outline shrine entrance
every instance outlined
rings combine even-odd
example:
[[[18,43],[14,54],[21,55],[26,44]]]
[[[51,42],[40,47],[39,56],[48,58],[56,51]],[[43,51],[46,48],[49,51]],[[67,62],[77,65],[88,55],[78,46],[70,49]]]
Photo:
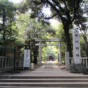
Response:
[[[61,45],[65,45],[60,43],[60,39],[45,39],[35,38],[35,41],[40,43],[35,44],[35,46],[39,46],[39,53],[38,64],[41,64],[41,47],[44,46],[58,46],[59,50],[58,48],[58,57],[59,55],[58,60],[58,64],[62,64],[61,55]],[[49,42],[48,44],[44,44],[41,42]],[[54,43],[52,44],[51,42],[59,42],[55,44]]]
[[[53,56],[49,56],[49,60],[54,61],[54,60]]]

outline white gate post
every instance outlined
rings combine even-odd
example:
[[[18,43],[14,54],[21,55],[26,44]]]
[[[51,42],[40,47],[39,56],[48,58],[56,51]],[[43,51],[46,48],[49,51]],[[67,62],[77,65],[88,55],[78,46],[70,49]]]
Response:
[[[65,52],[65,58],[66,66],[66,70],[69,70],[70,68],[69,56],[69,52]]]
[[[59,62],[58,63],[59,65],[62,64],[61,55],[61,49],[60,42],[58,42],[59,44]]]
[[[39,57],[38,64],[42,65],[41,64],[41,41],[39,41]]]

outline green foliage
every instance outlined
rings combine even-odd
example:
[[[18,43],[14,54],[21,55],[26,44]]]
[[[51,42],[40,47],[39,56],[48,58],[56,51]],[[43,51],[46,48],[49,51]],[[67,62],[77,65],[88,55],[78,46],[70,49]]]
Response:
[[[30,6],[33,13],[31,15],[32,18],[37,18],[35,17],[39,18],[40,21],[44,19],[44,18],[49,19],[54,17],[55,18],[59,19],[59,21],[61,21],[63,26],[62,26],[63,28],[60,28],[63,30],[64,29],[64,31],[60,31],[61,35],[59,33],[59,36],[57,31],[55,36],[50,33],[52,30],[53,29],[49,29],[47,30],[49,33],[50,34],[46,33],[46,37],[47,35],[51,35],[46,38],[61,37],[62,41],[65,41],[67,44],[67,51],[69,51],[70,55],[71,56],[72,56],[71,53],[72,50],[71,43],[72,40],[71,35],[69,32],[70,28],[71,25],[72,27],[72,22],[75,22],[77,24],[82,23],[85,21],[85,17],[83,17],[83,9],[80,7],[84,7],[82,5],[84,4],[83,0],[53,0],[51,3],[51,0],[24,0],[27,2],[23,3],[21,10],[24,10],[22,8],[26,9],[24,11],[24,12],[28,10],[28,5]],[[51,10],[51,14],[44,13],[42,10],[44,8],[49,8]],[[85,27],[85,26],[83,23],[83,30]],[[88,1],[86,0],[85,0],[86,2]],[[30,4],[31,1],[31,6]],[[19,11],[21,12],[23,11]]]
[[[83,2],[83,0],[52,0],[52,3],[51,0],[33,0],[34,5],[33,3],[34,10],[32,7],[32,9],[34,13],[32,15],[33,17],[37,17],[36,16],[41,19],[48,19],[55,18],[60,20],[58,21],[61,21],[63,25],[65,39],[67,44],[67,50],[70,54],[71,57],[72,55],[72,50],[71,43],[70,32],[69,34],[70,27],[74,21],[74,20],[79,19],[77,18],[81,15],[80,12],[82,12],[81,7],[81,6]],[[47,13],[44,14],[42,10],[44,8],[50,8],[51,12],[51,14],[45,14]]]
[[[84,64],[70,64],[70,72],[75,73],[87,73],[86,65]]]
[[[31,9],[31,7],[33,4],[32,5],[32,0],[22,0],[22,2],[18,4],[17,5],[18,9],[17,7],[17,13],[19,14],[28,12],[29,9]]]
[[[51,36],[45,36],[48,38],[59,38],[60,39],[62,44],[65,44],[65,45],[61,46],[61,53],[62,61],[66,60],[65,59],[66,44],[65,40],[64,35],[64,31],[63,29],[62,31],[63,27],[62,23],[59,22],[55,20],[52,20],[50,24],[50,25],[52,28],[53,29],[57,32],[55,33],[56,35],[49,37]],[[58,53],[59,49],[58,51],[58,46],[43,46],[42,49],[42,59],[45,60],[48,58],[47,55],[49,53],[54,53],[56,61],[58,57]],[[51,42],[55,44],[55,43],[59,43],[57,42]]]
[[[51,53],[55,55],[54,57],[53,55],[54,59],[55,60],[56,60],[58,55],[58,50],[56,46],[46,46],[48,47],[43,46],[42,49],[42,60],[45,61],[49,58],[48,55],[48,54],[52,54]]]
[[[81,33],[80,35],[80,49],[81,55],[82,57],[86,57],[87,56],[86,53],[86,48],[85,43],[83,39],[83,35]]]
[[[76,16],[77,20],[76,18],[74,22],[80,31],[81,33],[80,32],[81,37],[80,41],[81,47],[81,55],[83,56],[87,56],[88,54],[87,55],[88,51],[87,48],[88,50],[88,40],[87,33],[88,27],[87,23],[88,19],[87,21],[88,16],[87,15],[88,1],[84,0],[84,3],[82,4],[82,8],[78,10],[79,12]],[[79,16],[79,14],[80,14],[80,15]]]
[[[56,38],[57,38],[61,39],[62,40],[60,41],[65,43],[66,41],[65,37],[64,34],[65,36],[62,23],[58,21],[55,20],[54,19],[52,23],[51,21],[51,27],[55,29],[56,31],[55,39]]]
[[[2,30],[0,34],[2,36],[0,38],[2,43],[5,42],[6,39],[6,41],[11,39],[12,40],[14,39],[10,37],[14,36],[12,34],[13,30],[12,29],[13,22],[15,18],[14,15],[15,17],[15,9],[16,7],[12,4],[14,3],[12,3],[7,0],[0,0],[0,22],[1,20],[0,28],[2,28]]]
[[[62,41],[59,43],[65,44],[61,46],[61,53],[62,61],[66,60],[65,59],[65,55],[66,47],[66,40],[64,34],[65,36],[64,31],[63,29],[62,31],[63,27],[62,23],[55,20],[53,20],[52,22],[51,20],[51,25],[54,29],[55,27],[56,33],[55,38],[58,38]],[[58,50],[58,47],[57,48]]]
[[[17,17],[16,22],[16,27],[18,31],[18,36],[16,36],[16,41],[21,42],[19,44],[23,42],[23,45],[26,41],[26,44],[27,42],[30,47],[31,51],[31,59],[32,57],[31,61],[33,62],[35,60],[34,56],[35,57],[36,54],[37,56],[38,50],[35,49],[39,49],[35,47],[35,43],[34,38],[39,38],[46,39],[48,35],[48,37],[55,35],[55,30],[53,29],[48,25],[43,22],[40,22],[37,18],[35,19],[30,18],[31,13],[29,12],[24,13],[26,14],[21,14]]]
[[[0,45],[0,52],[3,48],[3,50],[7,50],[14,51],[14,47],[8,46],[4,46]]]
[[[21,34],[18,34],[23,36],[22,39],[24,38],[25,39],[34,39],[35,37],[40,38],[46,38],[46,37],[49,33],[51,36],[55,34],[55,31],[46,24],[43,25],[43,24],[36,19],[31,19],[30,16],[32,14],[28,12],[25,14],[18,15],[20,16],[17,18],[16,25],[19,31],[20,30],[22,31],[18,32]],[[52,29],[52,30],[51,31],[51,29]]]
[[[14,15],[15,13],[14,12],[16,7],[15,7],[13,3],[12,3],[7,0],[0,0],[0,16],[2,19],[4,14],[6,21],[6,23],[10,24],[8,23],[14,20]],[[8,19],[8,22],[7,21]]]

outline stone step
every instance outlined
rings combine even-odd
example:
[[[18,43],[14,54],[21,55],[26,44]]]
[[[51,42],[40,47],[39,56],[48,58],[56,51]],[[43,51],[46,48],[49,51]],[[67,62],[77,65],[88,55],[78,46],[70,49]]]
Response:
[[[75,79],[69,78],[71,79],[0,79],[0,82],[88,82],[88,79]]]
[[[24,87],[22,86],[28,87],[26,86],[31,87],[88,87],[88,82],[29,82],[31,83],[27,82],[26,83],[22,82],[13,82],[15,83],[11,82],[10,83],[8,82],[3,82],[5,83],[1,82],[0,81],[0,86],[3,86],[1,87],[6,86],[20,86]]]
[[[24,87],[20,86],[22,87],[18,86],[2,86],[4,87],[0,87],[1,88],[30,88],[25,86]],[[29,87],[32,88],[64,88],[62,87]],[[73,87],[71,88],[75,88],[75,87]],[[83,87],[81,87],[81,88],[85,88]],[[69,87],[64,87],[67,88]],[[80,88],[78,87],[76,87],[77,88]]]
[[[12,86],[17,87],[15,86],[20,87],[88,87],[88,76],[86,75],[84,76],[0,76],[0,85],[1,87],[5,86],[9,87],[7,86]]]
[[[56,78],[54,79],[63,78],[69,78],[67,79],[71,78],[74,79],[75,78],[84,79],[82,78],[88,79],[88,75],[80,76],[10,76],[6,75],[8,76],[4,75],[6,76],[2,75],[4,76],[0,76],[0,80],[1,78],[5,79],[3,78],[7,79],[5,78],[10,79],[14,79],[12,78],[16,79],[20,78],[18,79],[25,79],[34,78],[32,79],[38,78],[42,78],[40,79],[44,78],[46,79],[47,78]]]

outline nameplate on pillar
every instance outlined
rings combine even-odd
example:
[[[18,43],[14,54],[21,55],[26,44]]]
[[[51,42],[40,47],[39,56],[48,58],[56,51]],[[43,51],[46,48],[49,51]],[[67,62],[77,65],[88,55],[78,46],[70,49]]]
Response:
[[[76,33],[75,36],[78,36]]]
[[[76,54],[76,56],[79,56],[79,54]]]
[[[79,42],[77,41],[76,41],[77,43]]]
[[[79,49],[79,47],[76,47],[76,49]]]

